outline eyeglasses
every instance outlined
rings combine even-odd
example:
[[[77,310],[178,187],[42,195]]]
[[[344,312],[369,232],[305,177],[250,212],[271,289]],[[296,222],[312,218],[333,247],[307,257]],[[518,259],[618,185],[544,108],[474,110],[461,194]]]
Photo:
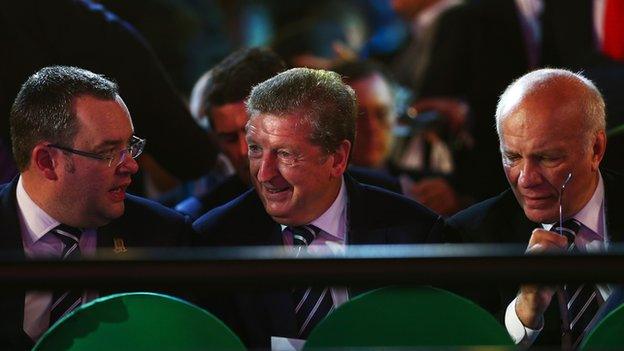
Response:
[[[107,161],[110,168],[113,164],[116,167],[123,163],[128,155],[135,159],[143,152],[146,142],[146,140],[133,135],[130,142],[127,147],[117,151],[113,151],[106,153],[94,153],[78,150],[55,144],[49,144],[48,147],[59,149],[70,153],[99,160]]]

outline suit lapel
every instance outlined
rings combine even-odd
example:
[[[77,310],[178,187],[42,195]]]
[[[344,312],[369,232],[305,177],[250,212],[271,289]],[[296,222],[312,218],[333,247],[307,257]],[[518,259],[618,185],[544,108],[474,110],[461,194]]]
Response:
[[[23,246],[18,215],[16,196],[17,178],[15,178],[0,191],[0,207],[2,212],[0,214],[0,248],[7,250],[18,250],[22,256],[23,254]]]
[[[18,214],[16,197],[17,177],[0,190],[0,249],[18,253],[18,257],[25,259]],[[0,295],[0,305],[3,312],[3,317],[0,323],[0,333],[7,332],[10,338],[18,338],[12,341],[17,345],[30,343],[30,341],[23,331],[24,296],[24,291],[15,291],[11,292],[5,292]]]
[[[296,324],[292,295],[289,289],[282,290],[241,292],[238,296],[239,306],[242,319],[257,326],[248,330],[263,329],[271,336],[296,337]],[[283,246],[282,230],[280,225],[267,214],[262,203],[253,189],[245,212],[248,216],[249,223],[243,233],[230,233],[230,235],[241,235],[246,236],[241,241],[248,245],[258,245]]]
[[[345,173],[345,183],[347,190],[348,197],[347,206],[347,245],[387,244],[387,229],[381,230],[370,230],[372,226],[367,223],[367,210],[362,192],[362,186],[353,179],[352,177]]]
[[[353,179],[352,177],[345,173],[345,184],[347,188],[348,199],[347,206],[347,245],[387,244],[386,230],[370,230],[371,226],[367,225],[366,218],[367,220],[365,201],[363,201],[362,186]],[[369,287],[347,287],[348,291],[349,299],[374,289]]]
[[[128,228],[124,228],[122,224],[124,216],[104,226],[97,229],[97,250],[101,252],[105,252],[112,248],[112,252],[116,255],[122,255],[128,251],[128,243],[131,242],[128,237]]]

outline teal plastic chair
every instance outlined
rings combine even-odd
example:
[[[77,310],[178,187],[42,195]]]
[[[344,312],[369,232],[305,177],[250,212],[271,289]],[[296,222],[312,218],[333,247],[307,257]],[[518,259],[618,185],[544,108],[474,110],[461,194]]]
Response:
[[[580,350],[621,350],[624,346],[624,305],[620,305],[608,314],[596,326],[585,338],[581,344]]]
[[[428,287],[392,287],[375,290],[355,298],[339,307],[322,321],[312,331],[303,350],[314,350],[334,348],[369,348],[388,347],[407,348],[473,346],[498,346],[502,349],[514,348],[514,344],[501,324],[489,313],[468,300],[444,290]]]
[[[201,308],[180,299],[161,294],[140,292],[119,294],[102,297],[80,307],[60,320],[46,332],[35,346],[33,350],[155,350],[201,350],[212,349],[237,351],[246,349],[241,341],[231,330],[215,317]]]

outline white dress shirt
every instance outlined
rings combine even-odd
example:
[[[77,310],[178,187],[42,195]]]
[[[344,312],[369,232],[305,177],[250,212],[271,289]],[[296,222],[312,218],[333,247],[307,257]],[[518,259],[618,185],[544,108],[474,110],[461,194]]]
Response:
[[[581,228],[575,239],[575,245],[580,250],[590,252],[599,252],[607,249],[609,242],[606,223],[604,204],[604,182],[600,174],[598,184],[592,197],[584,207],[576,214],[572,217],[582,224]],[[529,347],[536,339],[542,329],[532,329],[523,325],[517,315],[515,307],[517,299],[516,297],[507,307],[505,315],[505,325],[508,332],[515,343],[523,347]],[[609,285],[596,285],[604,301],[606,301],[611,293],[612,289]],[[552,224],[542,224],[542,227],[548,231],[554,225]]]
[[[33,201],[24,188],[21,176],[17,185],[16,194],[18,214],[22,241],[26,258],[32,259],[39,258],[60,258],[64,247],[62,241],[53,234],[47,234],[61,223],[50,216]],[[48,291],[28,291],[25,296],[23,329],[30,338],[35,341],[49,328],[50,308],[52,301],[52,293]],[[94,255],[97,240],[95,229],[88,229],[82,233],[79,244],[82,255]],[[95,297],[93,293],[85,293],[85,302]]]

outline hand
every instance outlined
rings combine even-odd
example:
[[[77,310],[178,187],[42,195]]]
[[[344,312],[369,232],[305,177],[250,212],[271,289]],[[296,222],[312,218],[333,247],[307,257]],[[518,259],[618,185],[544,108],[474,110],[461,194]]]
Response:
[[[520,287],[520,292],[518,296],[515,308],[520,321],[527,327],[537,330],[540,326],[543,314],[550,304],[557,287],[539,285],[525,284]],[[565,237],[553,232],[542,229],[535,229],[532,233],[526,252],[528,254],[544,252],[554,252],[567,250],[568,243]]]
[[[452,214],[459,210],[460,202],[456,193],[447,180],[441,177],[437,177],[433,178],[426,178],[412,183],[406,187],[405,184],[403,191],[405,195],[414,199],[441,215],[447,216]]]

